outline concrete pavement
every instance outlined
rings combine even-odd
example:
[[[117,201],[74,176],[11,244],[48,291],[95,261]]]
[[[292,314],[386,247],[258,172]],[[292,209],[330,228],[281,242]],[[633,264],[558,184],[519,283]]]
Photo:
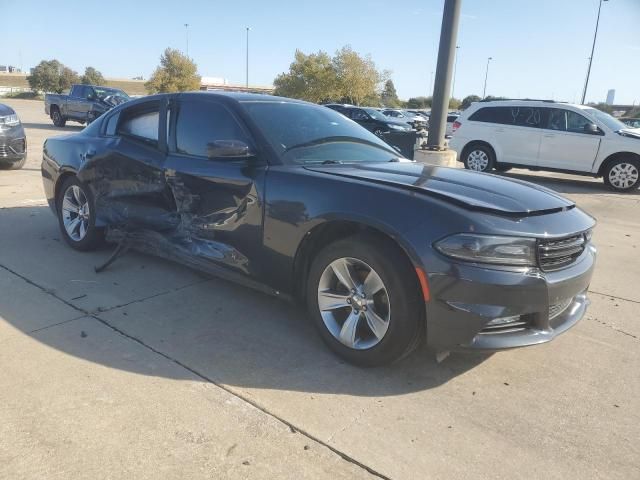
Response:
[[[145,255],[129,254],[98,275],[92,269],[109,255],[109,250],[82,254],[65,247],[42,194],[39,169],[42,142],[46,136],[74,131],[74,127],[56,129],[44,115],[41,102],[10,101],[26,124],[30,154],[25,170],[0,172],[0,465],[0,478],[356,478],[368,476],[394,478],[640,478],[640,329],[636,312],[639,305],[640,194],[620,195],[608,192],[598,180],[515,171],[511,174],[561,191],[599,219],[595,236],[600,256],[590,295],[593,302],[586,319],[551,344],[486,356],[454,354],[438,366],[423,349],[402,363],[387,368],[362,370],[343,363],[325,349],[301,310],[274,299]]]

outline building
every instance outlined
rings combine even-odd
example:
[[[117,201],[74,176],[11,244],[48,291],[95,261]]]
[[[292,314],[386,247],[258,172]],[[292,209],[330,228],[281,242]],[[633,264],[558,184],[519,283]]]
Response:
[[[612,105],[614,104],[615,94],[615,89],[611,89],[607,91],[606,104],[608,105]]]

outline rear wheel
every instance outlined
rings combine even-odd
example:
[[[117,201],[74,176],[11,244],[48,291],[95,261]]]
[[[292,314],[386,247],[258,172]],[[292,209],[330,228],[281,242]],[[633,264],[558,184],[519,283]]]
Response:
[[[57,107],[52,110],[51,117],[53,122],[55,126],[60,127],[64,127],[66,124],[66,120],[62,115],[59,109]]]
[[[103,230],[95,226],[96,214],[94,199],[88,187],[81,182],[74,176],[66,179],[60,189],[56,204],[60,230],[67,243],[74,249],[83,251],[92,250],[99,246],[103,239]]]
[[[402,251],[390,241],[370,235],[360,234],[334,243],[326,247],[317,255],[312,264],[307,285],[307,304],[316,326],[325,343],[336,353],[349,362],[363,366],[376,366],[391,363],[411,353],[419,343],[424,332],[424,305],[411,264]]]
[[[495,161],[493,150],[483,145],[474,145],[465,150],[463,161],[466,169],[482,172],[490,171],[494,167]]]
[[[640,161],[635,159],[623,158],[619,158],[610,163],[605,169],[604,174],[604,183],[615,191],[630,191],[636,189],[640,186]]]

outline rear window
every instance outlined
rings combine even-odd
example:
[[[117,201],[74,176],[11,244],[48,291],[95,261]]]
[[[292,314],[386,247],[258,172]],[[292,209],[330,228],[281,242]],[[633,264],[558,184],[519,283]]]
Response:
[[[503,107],[487,107],[481,108],[470,116],[469,120],[474,121],[530,127],[540,127],[541,123],[541,112],[539,108],[527,106],[508,106]]]

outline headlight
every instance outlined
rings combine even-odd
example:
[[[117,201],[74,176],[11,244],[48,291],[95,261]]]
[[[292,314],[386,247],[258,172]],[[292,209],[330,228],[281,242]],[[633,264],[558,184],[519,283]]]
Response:
[[[398,130],[403,131],[408,130],[411,128],[407,126],[407,127],[399,125],[397,125],[389,124],[388,127],[393,130]]]
[[[447,257],[473,262],[504,265],[531,266],[536,266],[536,239],[518,237],[494,236],[475,234],[455,234],[436,243],[435,248]]]
[[[0,126],[10,126],[8,127],[19,125],[20,122],[18,117],[17,114],[10,114],[12,115],[4,116],[0,116]]]

